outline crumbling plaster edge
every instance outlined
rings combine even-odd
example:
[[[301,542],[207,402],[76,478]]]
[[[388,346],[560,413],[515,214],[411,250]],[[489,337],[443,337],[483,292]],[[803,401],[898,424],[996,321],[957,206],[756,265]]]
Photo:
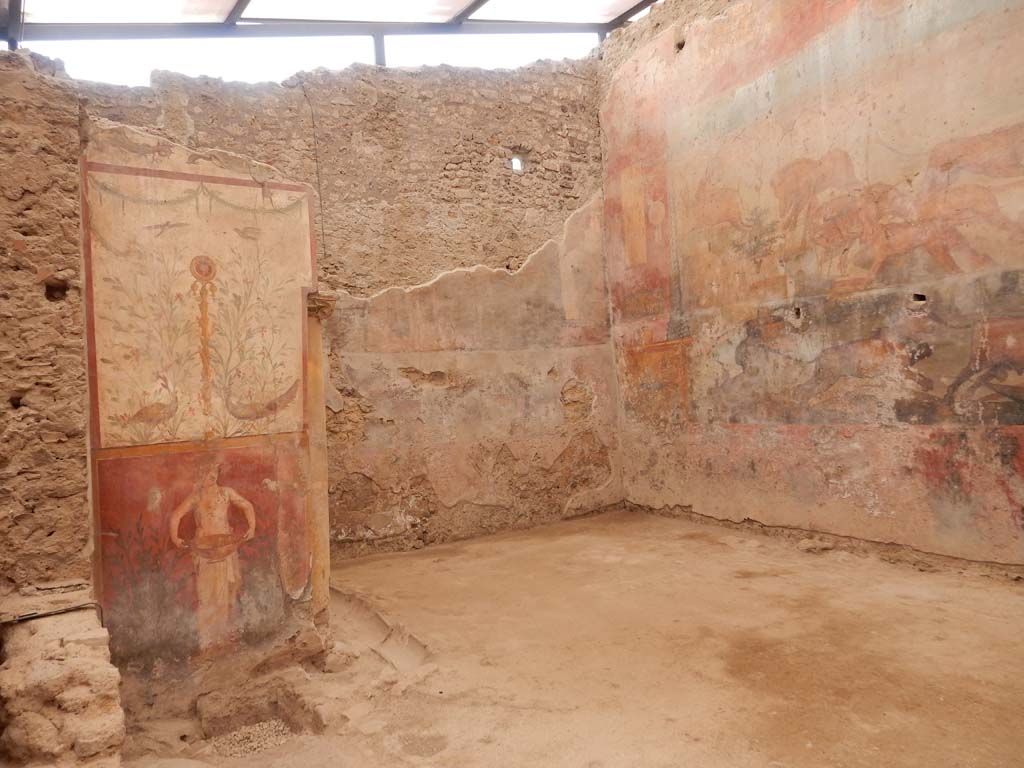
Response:
[[[573,210],[563,223],[561,234],[548,240],[531,252],[515,270],[510,270],[504,267],[491,267],[485,264],[477,264],[466,267],[457,267],[439,272],[427,281],[408,286],[395,285],[386,287],[365,296],[358,296],[343,290],[338,290],[331,292],[336,296],[344,298],[354,303],[368,303],[390,294],[399,294],[408,295],[429,290],[441,281],[457,275],[472,275],[477,273],[497,276],[496,280],[513,278],[535,266],[545,252],[552,248],[561,253],[566,243],[566,236],[576,218],[588,213],[591,206],[603,207],[603,188],[592,194],[588,200]]]
[[[599,117],[608,95],[619,75],[620,71],[630,64],[660,37],[670,34],[677,40],[684,38],[695,25],[710,23],[731,11],[730,4],[736,0],[727,0],[722,7],[684,19],[672,14],[679,11],[676,7],[655,3],[650,6],[648,14],[635,21],[628,22],[611,31],[599,48],[600,57],[603,63],[606,54],[618,48],[632,48],[618,63],[617,67],[602,66],[599,88]],[[688,0],[692,3],[699,0]]]
[[[212,148],[193,148],[142,128],[110,120],[90,113],[87,98],[79,96],[80,118],[80,156],[84,157],[95,133],[106,131],[118,132],[127,138],[136,137],[140,147],[158,147],[167,146],[187,154],[189,164],[195,164],[197,174],[202,168],[203,163],[225,172],[245,175],[260,184],[283,183],[302,188],[302,193],[311,195],[313,200],[317,200],[315,188],[309,183],[295,180],[273,166],[234,152]],[[135,152],[134,148],[126,151]]]

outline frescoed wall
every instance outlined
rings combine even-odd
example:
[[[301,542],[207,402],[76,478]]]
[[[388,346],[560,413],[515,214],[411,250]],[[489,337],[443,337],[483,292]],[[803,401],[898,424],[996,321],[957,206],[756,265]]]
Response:
[[[341,446],[330,455],[332,544],[337,555],[416,547],[508,528],[526,527],[591,512],[622,500],[616,439],[617,397],[602,254],[602,202],[598,195],[569,217],[562,235],[529,256],[518,272],[480,267],[450,271],[419,287],[388,289],[366,300],[342,295],[326,331],[332,358],[328,424]]]
[[[617,70],[601,114],[606,143],[606,239],[621,389],[624,480],[628,500],[653,508],[684,506],[715,517],[791,525],[899,543],[967,558],[1024,561],[1024,97],[1024,4],[1018,0],[773,0],[735,3],[722,15],[665,31]]]
[[[115,654],[119,659],[197,659],[270,636],[285,621],[296,601],[308,600],[311,566],[308,484],[310,466],[306,377],[307,295],[313,286],[310,192],[306,186],[277,181],[269,168],[221,153],[197,154],[124,127],[91,127],[82,167],[84,242],[89,363],[92,502],[98,525],[98,584]]]

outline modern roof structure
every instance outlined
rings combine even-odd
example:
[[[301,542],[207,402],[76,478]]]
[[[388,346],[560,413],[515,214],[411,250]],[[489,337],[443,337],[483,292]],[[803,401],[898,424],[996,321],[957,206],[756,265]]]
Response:
[[[0,29],[12,50],[29,41],[88,39],[142,39],[210,37],[367,36],[374,37],[378,64],[384,64],[384,35],[551,33],[583,32],[604,35],[649,6],[657,0],[443,0],[144,0],[0,0]]]

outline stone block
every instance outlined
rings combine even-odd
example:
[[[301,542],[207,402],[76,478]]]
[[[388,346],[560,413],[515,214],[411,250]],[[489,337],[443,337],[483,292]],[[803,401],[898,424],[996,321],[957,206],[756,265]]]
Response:
[[[67,729],[73,740],[74,751],[80,758],[90,757],[119,747],[124,740],[125,732],[124,713],[118,708],[95,716],[74,718],[68,722]]]
[[[19,760],[27,761],[54,757],[62,753],[66,748],[66,737],[62,736],[58,727],[44,715],[33,711],[26,711],[16,716],[7,726],[0,738],[0,745],[12,757]]]

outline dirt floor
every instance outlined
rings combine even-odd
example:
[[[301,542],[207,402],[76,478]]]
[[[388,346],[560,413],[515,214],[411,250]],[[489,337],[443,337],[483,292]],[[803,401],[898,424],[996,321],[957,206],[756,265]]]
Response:
[[[1024,767],[1024,585],[974,574],[924,572],[845,551],[806,552],[784,539],[630,512],[620,512],[409,553],[353,561],[335,569],[340,618],[352,627],[360,657],[325,679],[345,711],[323,735],[289,736],[276,728],[261,752],[258,734],[241,752],[206,748],[200,763],[182,760],[137,763],[167,766],[202,765],[286,767],[465,766],[703,768],[866,766]]]

